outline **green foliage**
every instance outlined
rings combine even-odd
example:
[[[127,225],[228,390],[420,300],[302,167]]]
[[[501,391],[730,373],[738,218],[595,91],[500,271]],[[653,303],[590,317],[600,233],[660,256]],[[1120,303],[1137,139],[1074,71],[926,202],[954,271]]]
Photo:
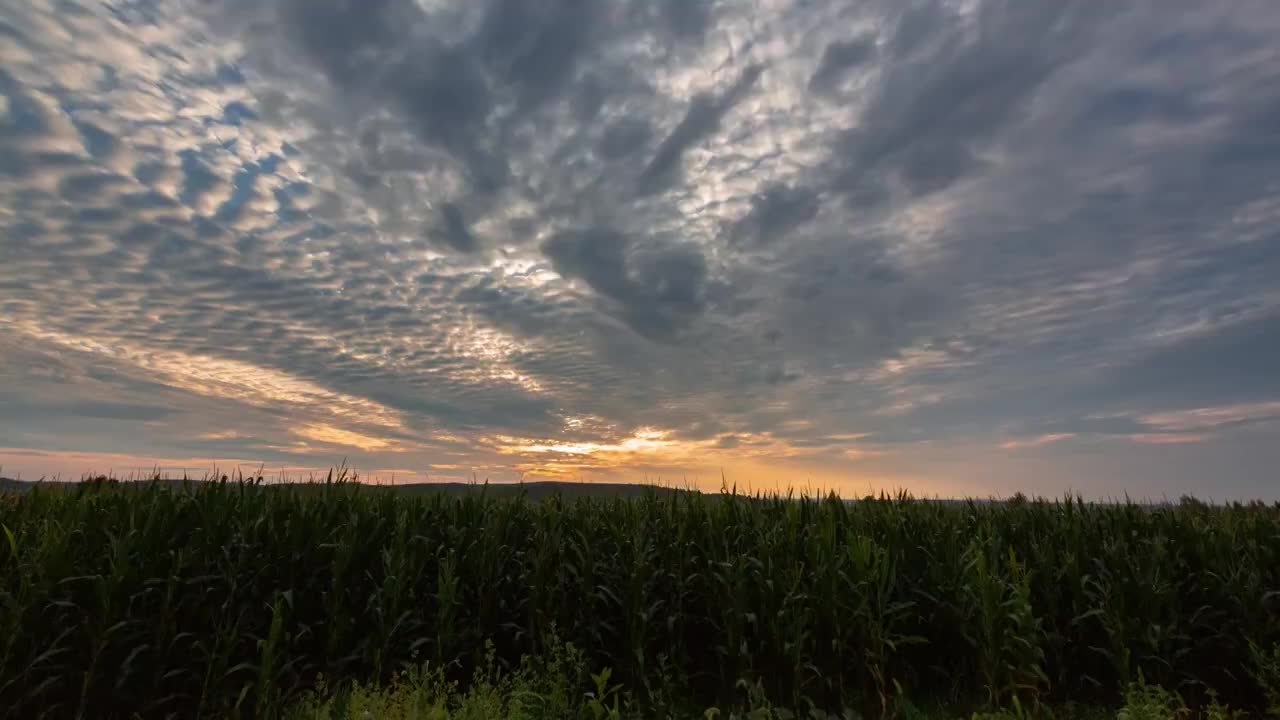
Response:
[[[511,672],[505,674],[498,668],[492,645],[488,646],[485,664],[477,669],[463,689],[458,682],[447,680],[444,671],[429,664],[414,666],[396,674],[388,685],[379,687],[356,683],[344,689],[331,691],[322,682],[286,713],[285,720],[535,720],[563,720],[567,718],[589,718],[593,720],[622,720],[618,687],[610,684],[608,670],[588,677],[582,653],[570,644],[550,646],[545,661],[528,660]]]
[[[1185,706],[1181,698],[1175,693],[1155,685],[1148,684],[1140,677],[1138,681],[1127,688],[1124,694],[1124,705],[1117,714],[1117,720],[1177,720],[1191,715],[1191,711]]]
[[[995,706],[1011,705],[1020,711],[1024,701],[1034,708],[1048,679],[1043,670],[1042,629],[1031,603],[1030,572],[1018,560],[1013,548],[1008,548],[1006,557],[999,556],[989,541],[971,544],[968,552],[966,593],[967,613],[975,619],[974,628],[978,631],[969,638],[973,645],[987,705]]]
[[[1232,709],[1218,702],[1216,697],[1216,693],[1210,692],[1210,701],[1202,710],[1201,717],[1205,720],[1244,720],[1249,717],[1248,713],[1241,709]]]
[[[59,489],[35,488],[0,504],[0,718],[278,718],[285,708],[321,698],[399,698],[426,714],[440,698],[447,713],[558,712],[578,702],[585,717],[682,717],[681,708],[723,708],[721,717],[916,717],[916,706],[995,710],[1012,708],[1030,718],[1070,700],[1115,707],[1134,678],[1184,691],[1187,703],[1210,713],[1209,690],[1226,705],[1257,714],[1280,705],[1280,627],[1275,620],[1280,577],[1280,505],[1092,505],[1081,502],[935,503],[900,497],[863,500],[650,494],[638,499],[523,500],[487,494],[405,496],[340,482],[277,488],[255,482],[178,486],[102,482]],[[322,674],[331,695],[313,695]]]
[[[1252,662],[1250,673],[1258,685],[1265,699],[1266,711],[1267,715],[1274,718],[1280,718],[1280,643],[1275,643],[1268,649],[1251,640],[1249,644]]]

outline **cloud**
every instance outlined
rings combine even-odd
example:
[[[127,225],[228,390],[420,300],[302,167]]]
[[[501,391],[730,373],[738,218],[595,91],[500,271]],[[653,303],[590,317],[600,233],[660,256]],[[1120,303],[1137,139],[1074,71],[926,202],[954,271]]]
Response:
[[[1075,434],[1065,433],[1052,433],[1024,438],[1007,440],[1001,443],[999,447],[1002,449],[1011,450],[1026,448],[1036,448],[1074,438]]]
[[[617,122],[605,129],[599,142],[599,151],[602,156],[610,160],[615,160],[628,156],[648,143],[653,130],[645,118],[621,118]]]
[[[563,277],[581,277],[594,291],[618,304],[622,319],[639,334],[660,340],[668,339],[694,319],[703,310],[707,270],[705,259],[697,250],[688,246],[660,245],[653,247],[638,247],[626,237],[605,227],[557,234],[544,243],[543,250]]]
[[[1192,444],[1204,442],[1209,436],[1196,434],[1154,433],[1133,435],[1128,438],[1134,442],[1146,444],[1165,445]]]
[[[751,210],[735,227],[736,236],[757,243],[771,243],[786,237],[793,230],[813,219],[820,210],[819,198],[813,190],[802,187],[793,187],[779,184],[770,186],[751,200]]]
[[[693,145],[718,129],[723,118],[743,97],[755,83],[764,69],[761,65],[753,65],[744,69],[736,81],[718,97],[705,92],[694,96],[684,117],[659,145],[639,177],[638,186],[641,193],[651,193],[661,189],[674,180],[674,174],[678,171],[685,152]]]
[[[325,444],[356,448],[360,450],[369,451],[383,450],[391,447],[392,443],[384,439],[325,425],[306,425],[293,430],[294,434],[306,439]]]
[[[661,15],[672,35],[682,40],[702,39],[710,26],[713,0],[662,0],[653,4]]]
[[[441,210],[441,227],[440,232],[446,245],[461,252],[471,252],[477,248],[477,241],[468,228],[463,218],[461,210],[454,203],[445,203]]]
[[[1152,427],[1177,432],[1217,430],[1241,425],[1274,422],[1280,419],[1280,401],[1271,401],[1214,407],[1196,408],[1156,413],[1142,417],[1142,422]]]
[[[732,2],[293,0],[86,4],[32,0],[8,12],[0,90],[0,379],[0,435],[17,449],[182,458],[214,456],[313,467],[348,454],[376,468],[480,468],[507,479],[525,473],[615,475],[736,462],[761,477],[799,471],[929,483],[995,456],[1010,478],[1026,462],[1049,484],[1085,471],[1182,484],[1207,460],[1170,465],[1158,452],[1233,460],[1238,492],[1260,492],[1274,412],[1280,309],[1275,121],[1280,102],[1274,59],[1280,20],[1264,0],[1222,6],[1144,1],[1100,9],[1092,2]]]
[[[1280,397],[1280,378],[1276,378],[1274,368],[1280,367],[1280,316],[1267,313],[1254,317],[1215,323],[1204,329],[1189,332],[1165,342],[1156,342],[1147,350],[1105,372],[1098,388],[1109,395],[1151,399],[1166,395],[1169,388],[1178,388],[1175,402],[1234,401],[1241,402],[1262,397]]]
[[[861,122],[850,131],[838,147],[836,186],[853,202],[862,202],[896,186],[913,196],[935,193],[981,171],[988,146],[1005,136],[1003,131],[1025,111],[1046,82],[1071,59],[1094,22],[1101,22],[1098,12],[1085,12],[1082,3],[1068,2],[1034,7],[1014,2],[997,1],[979,4],[970,18],[958,17],[936,7],[927,13],[918,5],[901,18],[887,48],[889,58]],[[815,80],[835,74],[834,65],[858,53],[855,49],[828,49]]]
[[[820,93],[829,92],[846,72],[872,59],[876,50],[876,40],[874,36],[867,35],[845,40],[836,40],[826,46],[819,65],[810,78],[808,85],[810,91]]]

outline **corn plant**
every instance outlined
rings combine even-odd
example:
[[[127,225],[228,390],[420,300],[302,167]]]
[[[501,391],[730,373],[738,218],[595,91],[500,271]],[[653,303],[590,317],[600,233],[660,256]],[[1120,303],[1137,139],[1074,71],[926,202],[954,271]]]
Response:
[[[1014,706],[1026,713],[1077,698],[1117,706],[1138,677],[1178,691],[1191,707],[1229,706],[1259,715],[1276,706],[1280,603],[1280,505],[1097,505],[1079,500],[940,503],[885,496],[852,502],[827,498],[652,493],[636,500],[500,497],[482,488],[460,495],[401,495],[390,489],[359,486],[340,471],[322,483],[279,486],[239,478],[187,485],[103,482],[38,488],[0,500],[0,720],[157,717],[272,718],[314,695],[318,676],[336,692],[381,686],[426,665],[442,684],[463,693],[478,680],[498,689],[501,708],[562,708],[596,691],[600,712],[680,717],[681,709],[723,707],[728,715],[802,707],[811,718],[857,710],[862,717],[911,716],[913,707],[940,705],[972,711]],[[543,667],[567,643],[575,650],[563,684],[541,680],[537,691],[501,684],[531,663]],[[602,689],[572,668],[612,669]],[[467,713],[490,707],[481,692]]]

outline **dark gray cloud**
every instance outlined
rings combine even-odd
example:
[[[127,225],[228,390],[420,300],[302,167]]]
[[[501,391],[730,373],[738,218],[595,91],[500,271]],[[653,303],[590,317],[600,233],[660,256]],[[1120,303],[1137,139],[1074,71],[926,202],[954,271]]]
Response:
[[[160,420],[176,413],[173,408],[154,405],[95,400],[77,400],[62,402],[42,403],[14,394],[0,395],[0,404],[7,413],[31,417],[40,415],[61,416],[99,420],[140,421],[149,421]]]
[[[735,227],[735,238],[744,241],[766,244],[780,240],[800,226],[814,219],[820,208],[819,196],[812,189],[779,184],[769,186],[751,200],[751,211]]]
[[[911,7],[900,20],[887,49],[889,55],[862,122],[839,145],[837,185],[852,198],[864,197],[870,186],[899,182],[913,196],[939,191],[982,167],[981,153],[1030,103],[1041,86],[1061,67],[1080,58],[1079,50],[1106,15],[1087,3],[1069,2],[1036,5],[1000,0],[979,4],[972,19],[977,28],[946,13]]]
[[[820,93],[829,92],[846,72],[872,59],[876,51],[876,37],[869,35],[865,35],[846,40],[836,40],[826,46],[818,67],[809,79],[809,90]]]
[[[470,252],[477,249],[477,241],[471,233],[462,215],[461,209],[455,204],[446,202],[440,210],[441,220],[440,233],[446,245],[460,252]]]
[[[697,249],[689,246],[660,245],[655,247],[638,247],[628,238],[606,227],[559,233],[546,242],[542,249],[562,276],[582,279],[598,294],[617,303],[620,316],[636,333],[656,339],[669,341],[704,309],[707,278],[707,262]]]
[[[701,40],[709,28],[714,0],[662,0],[651,4],[660,14],[671,34],[682,40]]]
[[[628,156],[645,145],[649,140],[652,134],[651,125],[643,118],[627,117],[621,119],[606,129],[603,134],[599,143],[599,151],[604,157],[613,160]]]
[[[1215,5],[1149,0],[1100,8],[1093,2],[730,2],[318,0],[106,3],[107,12],[74,13],[75,3],[34,0],[6,12],[5,66],[0,77],[0,438],[44,462],[66,452],[323,465],[349,454],[374,467],[517,476],[527,470],[601,474],[610,462],[563,448],[608,448],[637,472],[729,462],[917,482],[951,473],[973,483],[985,457],[1009,459],[992,477],[1035,459],[1038,476],[1056,484],[1080,467],[1185,488],[1200,457],[1237,457],[1235,493],[1257,492],[1280,402],[1277,219],[1280,18],[1264,0]]]
[[[1280,381],[1275,370],[1280,364],[1280,315],[1272,314],[1229,322],[1199,331],[1191,331],[1186,335],[1143,351],[1135,357],[1102,371],[1096,390],[1098,403],[1127,402],[1134,406],[1159,408],[1232,404],[1280,398]],[[1170,388],[1177,388],[1177,396],[1171,397]]]
[[[463,169],[474,191],[498,192],[510,179],[507,158],[497,147],[542,107],[564,92],[606,28],[600,4],[578,0],[540,0],[536,2],[490,1],[472,30],[458,35],[432,27],[437,20],[409,0],[378,0],[372,3],[353,3],[348,0],[323,0],[319,2],[280,2],[279,24],[294,33],[300,47],[348,97],[365,102],[386,103],[403,115],[408,125],[423,142],[447,152]]]
[[[658,146],[653,156],[640,175],[638,186],[642,193],[651,193],[674,181],[674,175],[678,173],[684,153],[693,145],[720,128],[721,119],[748,93],[763,71],[762,65],[751,65],[745,69],[734,83],[720,95],[714,96],[709,93],[694,95],[685,116]]]

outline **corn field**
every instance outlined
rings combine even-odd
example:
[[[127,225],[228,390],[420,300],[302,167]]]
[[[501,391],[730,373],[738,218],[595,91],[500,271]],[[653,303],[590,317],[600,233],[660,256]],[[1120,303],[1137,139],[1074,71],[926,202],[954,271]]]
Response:
[[[1136,678],[1261,713],[1273,699],[1280,659],[1280,505],[1095,505],[1081,502],[933,503],[900,497],[858,502],[675,493],[632,499],[498,499],[484,493],[409,496],[337,482],[283,487],[213,482],[186,489],[155,485],[45,489],[0,497],[0,718],[271,717],[317,682],[377,681],[421,663],[465,679],[490,651],[508,667],[566,640],[584,651],[593,667],[608,667],[625,692],[654,708],[730,702],[748,683],[785,707],[855,708],[864,718],[892,714],[900,697],[924,698],[956,708],[1035,707],[1070,700],[1113,704]]]

